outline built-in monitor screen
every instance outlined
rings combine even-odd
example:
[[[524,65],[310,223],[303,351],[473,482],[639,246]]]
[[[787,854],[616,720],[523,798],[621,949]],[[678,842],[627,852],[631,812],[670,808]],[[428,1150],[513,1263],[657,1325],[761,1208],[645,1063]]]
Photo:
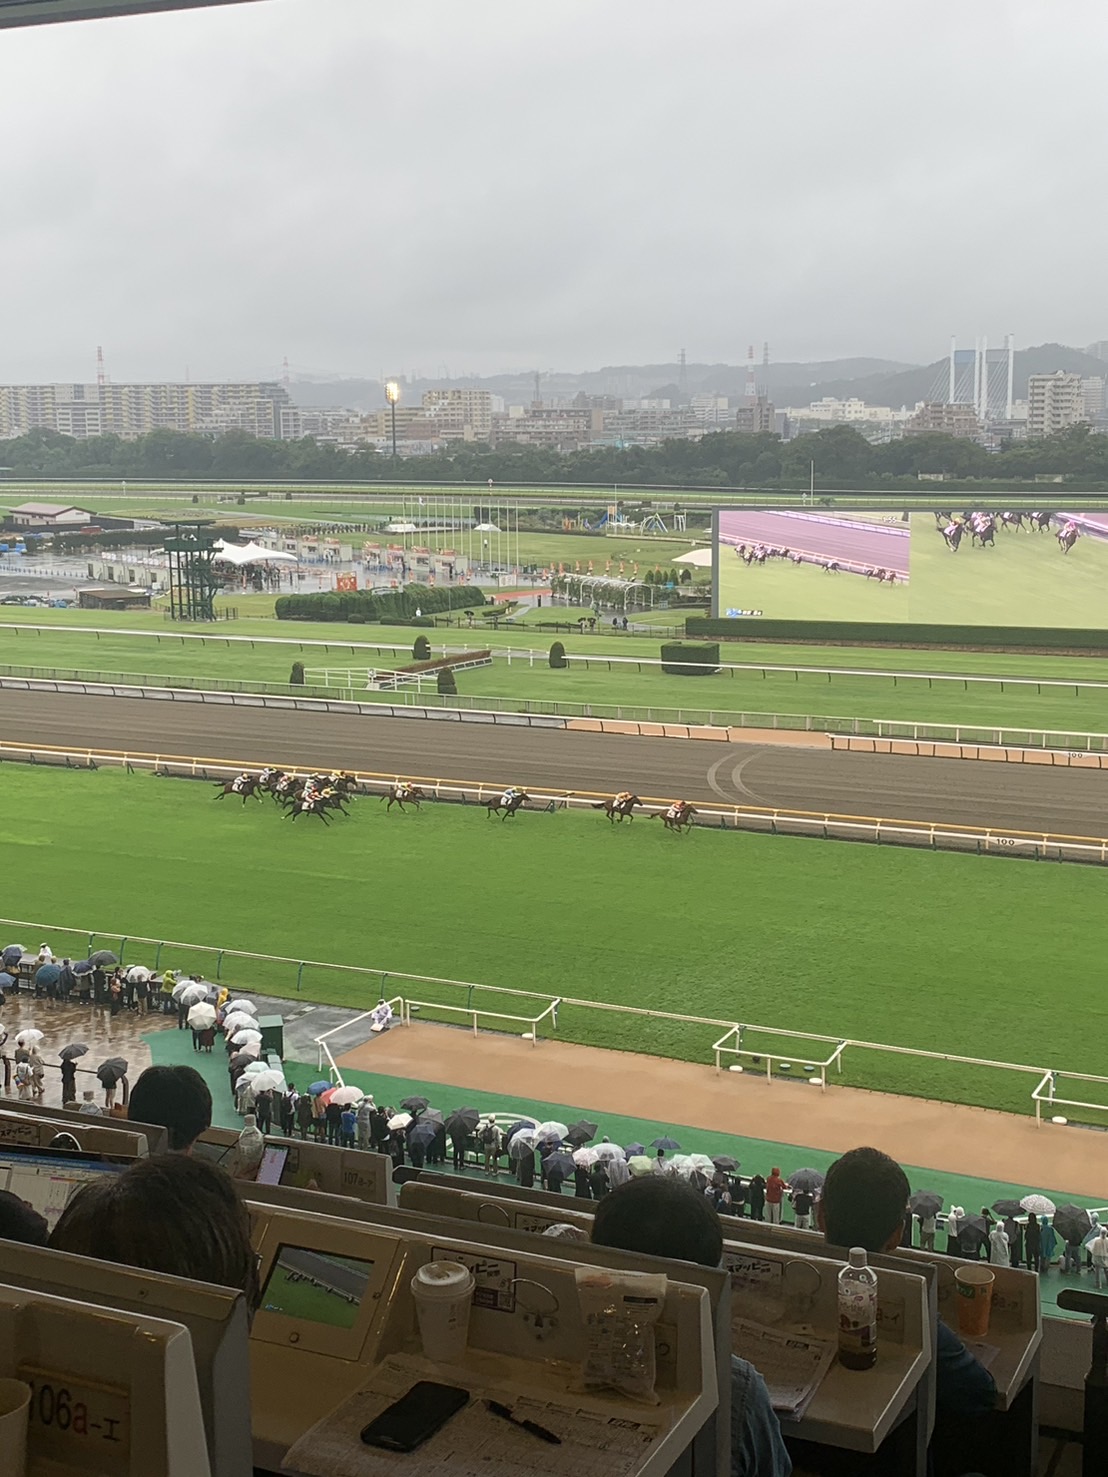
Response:
[[[262,1294],[261,1307],[263,1311],[310,1323],[346,1330],[353,1327],[368,1288],[373,1265],[370,1261],[343,1257],[300,1246],[280,1245]]]
[[[6,1146],[0,1154],[0,1189],[9,1191],[25,1202],[46,1219],[48,1227],[52,1230],[73,1193],[83,1185],[96,1180],[104,1174],[118,1173],[126,1165],[109,1163],[79,1155],[19,1153]]]

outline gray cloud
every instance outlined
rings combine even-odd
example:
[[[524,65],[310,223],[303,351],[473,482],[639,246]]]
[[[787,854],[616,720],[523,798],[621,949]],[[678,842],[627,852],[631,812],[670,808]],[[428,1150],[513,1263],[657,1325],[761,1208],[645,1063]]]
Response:
[[[91,378],[96,343],[103,343],[114,378],[276,373],[285,353],[296,370],[461,372],[670,359],[683,344],[693,360],[742,359],[748,343],[769,338],[779,359],[875,352],[913,360],[941,357],[950,332],[1081,342],[1108,334],[1097,313],[1105,230],[1100,96],[1108,14],[1098,0],[934,0],[925,12],[879,0],[792,0],[759,9],[730,0],[531,0],[387,7],[362,0],[267,0],[241,6],[0,34],[0,130],[7,141],[0,254],[0,379]]]

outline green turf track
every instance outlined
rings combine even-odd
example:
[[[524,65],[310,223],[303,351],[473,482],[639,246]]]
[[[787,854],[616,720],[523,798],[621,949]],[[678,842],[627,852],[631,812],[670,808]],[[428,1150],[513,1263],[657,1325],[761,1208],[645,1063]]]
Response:
[[[348,821],[288,823],[270,806],[216,800],[204,783],[107,772],[19,769],[4,770],[6,802],[1,828],[5,916],[98,929],[102,945],[123,934],[467,980],[533,992],[526,1000],[481,992],[481,1006],[531,1016],[557,995],[1093,1073],[1101,1072],[1108,1002],[1104,986],[1105,876],[1097,869],[700,830],[677,838],[646,819],[615,829],[594,813],[526,813],[503,825],[471,807],[427,806],[420,814],[387,814],[375,799],[358,799]],[[843,1082],[1027,1111],[1032,1080],[1000,1071],[867,1053],[852,1058]],[[557,1028],[562,1038],[707,1062],[717,1028],[682,1026],[563,1006]],[[379,980],[308,967],[299,979],[304,998],[367,1007],[376,997]],[[223,972],[234,988],[296,994],[296,966],[225,961]],[[215,972],[215,955],[166,949],[159,962]],[[431,1004],[458,1000],[459,993],[423,983],[404,992]],[[85,952],[88,940],[58,935],[51,944]],[[759,1037],[758,1046],[804,1054],[804,1049]],[[131,946],[124,958],[150,958],[150,951]]]
[[[605,656],[659,658],[658,638],[563,637],[572,662],[568,669],[550,669],[546,657],[550,636],[546,632],[429,631],[435,650],[444,645],[531,648],[536,660],[496,658],[493,666],[458,673],[458,692],[473,707],[483,698],[499,698],[501,704],[592,704],[605,713],[619,706],[627,717],[648,717],[650,708],[679,712],[694,721],[740,721],[744,715],[782,714],[798,717],[864,717],[916,723],[962,724],[1081,733],[1108,733],[1108,689],[1043,688],[916,681],[888,677],[828,676],[819,673],[741,671],[697,679],[598,661]],[[260,683],[286,685],[294,659],[310,668],[361,669],[397,666],[410,659],[412,628],[363,626],[350,631],[349,641],[402,646],[401,652],[380,654],[341,644],[335,626],[257,621],[205,633],[204,642],[176,638],[162,623],[149,635],[127,635],[109,625],[110,635],[61,625],[38,632],[0,621],[0,663],[19,671],[80,675],[87,680],[146,679],[145,685]],[[838,648],[752,648],[736,644],[722,648],[725,662],[944,672],[1108,681],[1108,660],[1024,657],[992,653],[855,651]],[[226,640],[229,635],[276,637],[287,645]],[[69,614],[20,610],[25,627],[41,624],[37,617]],[[330,647],[300,649],[297,637],[335,642]],[[573,656],[597,658],[589,668]]]
[[[376,1073],[343,1070],[344,1082],[371,1090],[380,1104],[398,1104],[408,1095],[419,1094],[447,1113],[460,1106],[474,1106],[483,1112],[526,1113],[539,1119],[572,1122],[584,1115],[600,1124],[600,1133],[623,1145],[635,1142],[647,1144],[663,1133],[677,1138],[685,1152],[727,1153],[736,1158],[747,1175],[779,1165],[786,1175],[803,1166],[825,1171],[836,1155],[825,1150],[758,1139],[734,1133],[730,1121],[710,1130],[682,1125],[682,1104],[671,1103],[672,1118],[644,1121],[596,1111],[590,1102],[588,1084],[576,1085],[579,1101],[567,1104],[512,1098],[499,1094]],[[975,1211],[998,1200],[1032,1191],[1047,1193],[1058,1204],[1072,1202],[1094,1209],[1099,1202],[1052,1185],[1019,1185],[905,1165],[913,1191],[927,1189],[943,1195],[947,1206],[958,1204]],[[222,1127],[239,1129],[242,1121],[231,1102],[222,1052],[196,1055],[189,1034],[167,1029],[146,1036],[155,1063],[193,1065],[206,1077],[213,1092],[213,1122]],[[317,1065],[285,1060],[286,1079],[303,1089],[319,1075]],[[1053,1273],[1039,1280],[1044,1312],[1056,1313],[1055,1298],[1065,1282]],[[475,1186],[483,1183],[483,1175],[470,1173],[465,1177]],[[450,1173],[449,1161],[442,1172]]]

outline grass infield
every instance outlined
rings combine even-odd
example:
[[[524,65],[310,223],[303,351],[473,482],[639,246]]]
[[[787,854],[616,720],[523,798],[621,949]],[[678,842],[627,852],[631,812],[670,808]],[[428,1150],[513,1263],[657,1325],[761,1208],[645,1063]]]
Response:
[[[1104,990],[1105,876],[1097,869],[701,830],[677,838],[647,819],[615,828],[593,812],[524,813],[507,824],[488,820],[479,808],[429,805],[419,814],[387,814],[376,799],[358,798],[348,820],[285,822],[273,806],[214,800],[206,783],[106,772],[45,770],[5,768],[6,804],[0,824],[6,916],[103,930],[93,948],[130,935],[459,979],[530,993],[523,998],[478,991],[474,1005],[530,1017],[556,995],[1075,1071],[1102,1072],[1108,997]],[[878,1053],[853,1053],[841,1082],[1027,1112],[1035,1080],[1023,1074]],[[557,1034],[586,1043],[707,1062],[719,1030],[563,1006]],[[335,969],[224,959],[221,973],[235,988],[295,996],[318,1001],[366,1008],[376,1001],[380,980]],[[423,1016],[435,1019],[437,1003],[466,1004],[466,991],[394,982],[384,987],[428,1002]],[[215,974],[215,950],[165,948],[159,963]],[[762,1034],[752,1037],[752,1048],[822,1057],[831,1049]],[[58,932],[49,939],[56,952],[84,957],[89,938]],[[151,960],[151,948],[129,944],[124,960]]]

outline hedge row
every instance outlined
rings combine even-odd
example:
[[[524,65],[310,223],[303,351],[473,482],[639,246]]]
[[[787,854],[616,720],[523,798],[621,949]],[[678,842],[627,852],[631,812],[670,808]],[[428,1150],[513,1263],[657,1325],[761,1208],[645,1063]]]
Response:
[[[672,642],[661,645],[661,657],[662,671],[669,674],[683,676],[711,675],[719,670],[720,650],[718,643],[712,644],[706,643]]]
[[[282,596],[276,600],[275,613],[278,620],[346,621],[352,616],[361,617],[363,621],[387,622],[391,619],[407,620],[415,617],[418,608],[427,619],[435,612],[481,607],[487,602],[481,590],[471,586],[430,586],[411,584],[403,589],[386,591],[328,592]]]
[[[1013,648],[1042,648],[1108,654],[1108,630],[1022,627],[973,626],[942,624],[769,619],[763,618],[687,618],[685,628],[688,636],[769,642],[848,644],[871,646],[923,647],[927,646]]]

